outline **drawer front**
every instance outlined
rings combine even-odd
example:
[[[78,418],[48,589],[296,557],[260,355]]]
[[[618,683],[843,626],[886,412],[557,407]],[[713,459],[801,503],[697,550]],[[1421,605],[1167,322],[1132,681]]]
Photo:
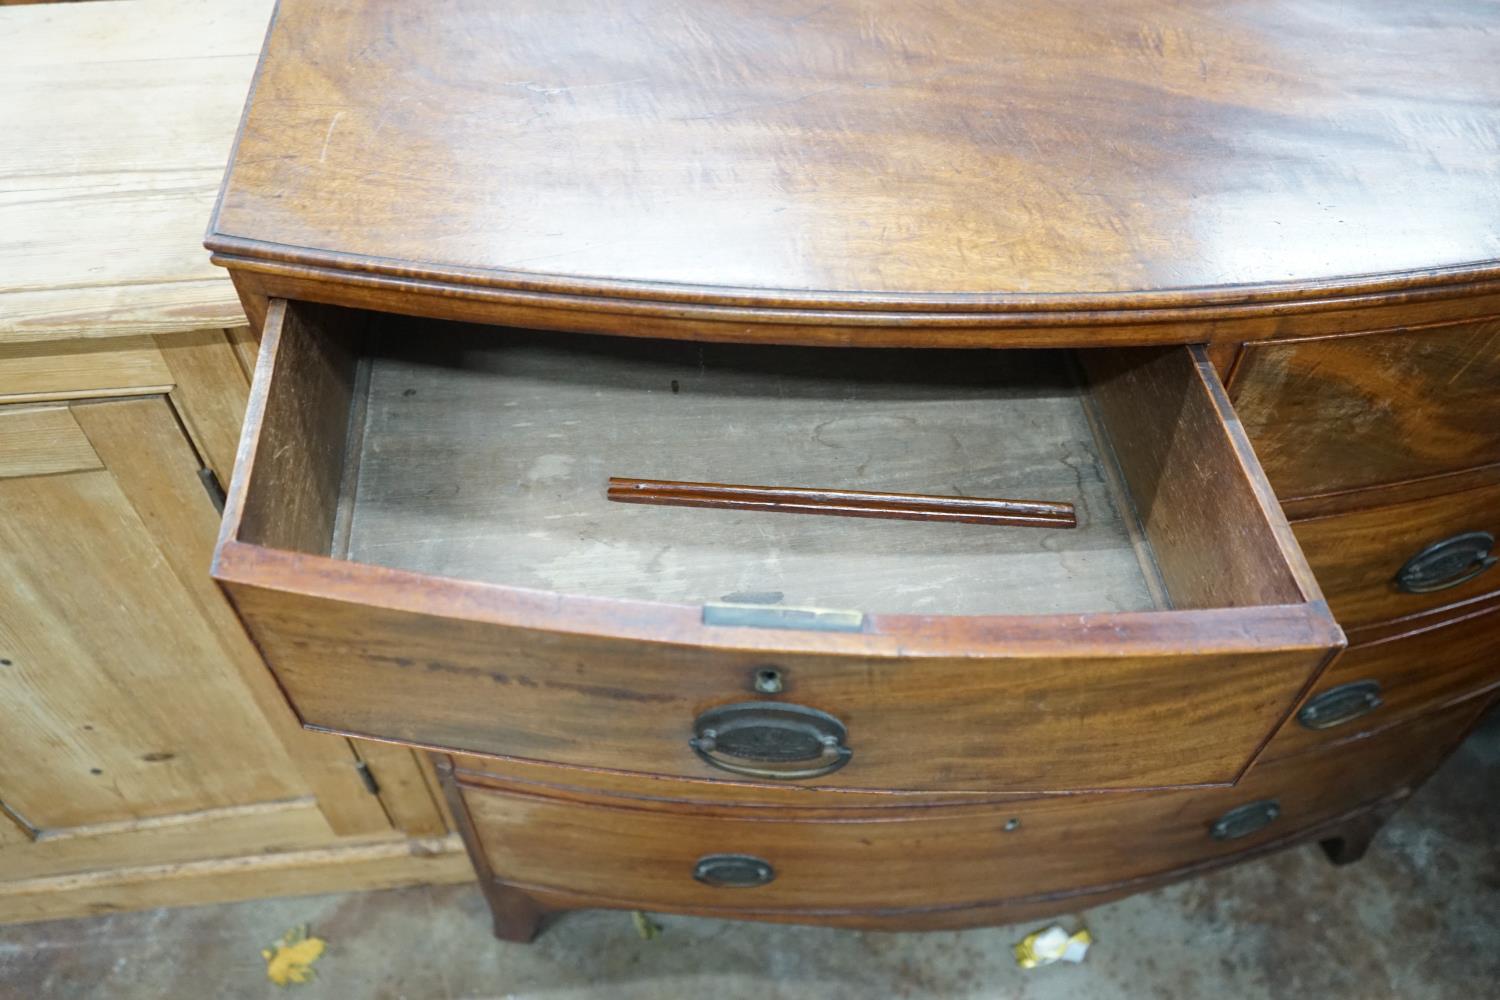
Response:
[[[1500,545],[1500,486],[1492,486],[1424,500],[1293,522],[1293,529],[1334,613],[1346,630],[1399,618],[1467,600],[1500,589],[1500,569],[1495,568]]]
[[[1075,625],[1075,653],[1025,654],[1041,637],[1016,635],[1008,655],[936,657],[877,633],[861,635],[863,654],[824,654],[776,647],[774,631],[725,629],[747,648],[715,648],[639,638],[619,640],[440,616],[432,607],[426,613],[235,586],[229,591],[302,719],[311,726],[441,748],[577,766],[723,781],[757,781],[755,775],[723,769],[691,746],[701,717],[728,704],[794,705],[828,715],[842,727],[849,760],[824,775],[768,781],[781,785],[902,791],[1044,791],[1231,782],[1286,713],[1323,655],[1297,651],[1249,656],[1207,649],[1189,654],[1128,655],[1111,635]],[[694,626],[695,614],[641,620],[642,632],[668,638]],[[746,767],[819,768],[826,760],[815,755],[802,764],[751,758],[738,761]],[[756,690],[766,671],[776,671],[781,692],[772,696]],[[428,595],[415,580],[406,599],[419,603]],[[774,721],[763,738],[778,738]]]
[[[910,794],[1067,791],[1229,783],[1242,772],[1341,639],[1206,359],[1189,349],[979,359],[936,352],[799,353],[459,328],[277,301],[268,320],[215,570],[304,722],[316,727],[471,753],[636,774]],[[1007,484],[1041,498],[1091,479],[1077,531],[608,503],[604,473],[657,470],[696,480],[730,468],[770,484],[829,474],[861,488],[872,464],[906,485],[1014,471]],[[1096,594],[1099,545],[1141,585],[1129,598]],[[837,612],[799,608],[782,592],[851,597]],[[685,436],[660,413],[697,414]]]
[[[481,848],[497,878],[523,887],[582,895],[605,905],[750,913],[900,910],[984,905],[1050,894],[1084,893],[1131,879],[1149,879],[1286,838],[1415,784],[1434,768],[1478,714],[1478,706],[1466,705],[1375,738],[1285,763],[1257,766],[1236,788],[1026,800],[999,807],[944,807],[903,811],[899,817],[763,810],[758,816],[727,808],[714,815],[658,808],[625,807],[511,794],[465,784],[463,794]]]
[[[1416,715],[1500,687],[1500,604],[1415,633],[1351,647],[1338,656],[1263,753],[1261,760],[1276,759],[1400,723]]]
[[[1284,500],[1379,485],[1500,462],[1500,319],[1430,329],[1247,345],[1232,379],[1231,395],[1273,486]]]

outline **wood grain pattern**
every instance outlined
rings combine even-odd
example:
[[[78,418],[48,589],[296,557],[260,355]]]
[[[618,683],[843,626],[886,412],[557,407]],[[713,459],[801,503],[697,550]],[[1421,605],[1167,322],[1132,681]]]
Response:
[[[302,796],[307,789],[235,675],[221,668],[224,650],[191,592],[161,555],[155,539],[110,471],[100,470],[69,475],[0,479],[0,564],[10,595],[0,609],[0,639],[7,724],[0,733],[0,783],[6,803],[35,828],[62,827]],[[138,626],[145,614],[172,627],[145,631]],[[172,420],[158,399],[161,416]]]
[[[438,772],[436,754],[424,751],[414,751],[413,755],[417,762],[430,794],[438,806],[446,830],[458,830],[456,817],[451,811],[446,790]]]
[[[140,397],[168,366],[147,338],[0,346],[0,356],[35,358],[30,370],[59,376],[50,387],[56,394],[129,393],[129,400],[0,406],[0,469],[8,529],[28,534],[24,545],[6,539],[9,595],[0,612],[0,668],[11,710],[0,797],[8,805],[0,845],[0,919],[74,915],[101,907],[216,901],[218,894],[297,889],[267,864],[265,882],[235,874],[237,864],[262,864],[266,854],[307,858],[306,852],[406,839],[359,780],[348,741],[302,730],[206,573],[218,521],[197,477],[198,461],[182,424],[213,430],[227,475],[247,384],[227,340],[215,330],[209,337],[186,335],[196,356],[171,370],[177,411],[160,396]],[[337,851],[321,855],[311,877],[329,889],[355,889],[411,874],[415,867],[404,854]],[[403,797],[398,821],[426,836],[442,835],[446,828],[409,751],[402,751],[422,799]],[[463,857],[431,869],[438,879],[463,877]],[[167,357],[183,345],[162,337]]]
[[[337,841],[313,798],[304,797],[138,819],[45,830],[27,849],[0,853],[0,873],[5,881],[118,868],[312,849],[331,845]]]
[[[242,368],[247,384],[253,377],[259,349],[259,332],[248,325],[229,328],[225,332],[235,351]]]
[[[1363,645],[1386,641],[1437,627],[1449,621],[1473,615],[1494,605],[1500,605],[1500,592],[1470,598],[1448,605],[1396,618],[1388,619],[1372,625],[1349,630],[1348,635],[1351,644]]]
[[[264,893],[350,889],[420,878],[464,879],[468,867],[455,842],[444,838],[441,858],[420,859],[359,781],[348,741],[303,731],[206,574],[216,519],[196,475],[195,447],[227,483],[249,380],[219,326],[245,322],[231,285],[197,249],[271,4],[192,0],[121,1],[0,10],[0,341],[0,469],[8,591],[0,609],[0,685],[8,687],[6,762],[0,788],[0,920],[45,918]],[[132,396],[123,406],[30,406],[35,400],[92,400]],[[402,822],[440,833],[441,813],[429,802],[424,817],[408,809]],[[4,810],[11,801],[30,810],[29,823]]]
[[[122,911],[169,906],[201,905],[205,900],[224,901],[380,889],[425,884],[467,883],[473,879],[473,870],[457,835],[419,840],[386,840],[286,852],[129,867],[0,882],[0,923],[105,915]]]
[[[205,465],[213,471],[221,484],[227,484],[231,478],[249,386],[249,382],[226,332],[221,330],[201,330],[154,338],[172,376],[174,385],[171,395],[174,407]]]
[[[452,758],[445,754],[429,754],[436,777],[473,865],[492,915],[495,936],[499,939],[524,943],[533,939],[540,930],[545,914],[541,907],[525,894],[498,881],[492,871],[461,789],[454,779]]]
[[[34,832],[14,815],[3,809],[3,803],[0,803],[0,849],[12,851],[29,846],[34,841]]]
[[[288,310],[276,304],[255,378],[285,385],[286,391],[273,395],[261,394],[246,414],[247,426],[264,427],[263,436],[244,435],[236,463],[246,476],[259,453],[273,457],[245,492],[241,529],[267,544],[302,552],[329,553],[332,543],[340,483],[343,475],[355,362],[347,341],[350,330],[342,326],[323,330],[325,314],[314,308]]]
[[[1279,501],[1283,511],[1290,520],[1297,521],[1377,507],[1383,507],[1436,498],[1500,483],[1500,463],[1455,472],[1418,478],[1383,486],[1330,493],[1307,498]]]
[[[354,748],[360,760],[368,769],[376,785],[380,802],[384,807],[393,827],[413,837],[443,836],[449,829],[439,809],[417,758],[419,753],[405,746],[371,741],[357,741]]]
[[[1318,590],[1290,539],[1289,529],[1263,483],[1263,477],[1204,354],[1167,347],[1161,350],[1082,352],[1077,356],[1089,374],[1095,400],[1154,559],[1176,608],[1232,607],[1320,600]],[[1267,552],[1291,553],[1286,560],[1266,559]]]
[[[1221,340],[1206,347],[1207,355],[1221,382],[1227,384],[1238,361],[1243,345],[1232,340]]]
[[[1232,397],[1274,487],[1283,498],[1301,498],[1423,478],[1500,462],[1500,422],[1494,415],[1495,400],[1500,397],[1500,319],[1443,327],[1248,346],[1233,380]]]
[[[750,918],[771,912],[802,920],[854,913],[920,916],[924,912],[1103,890],[1116,883],[1163,876],[1171,869],[1241,852],[1318,824],[1419,782],[1434,768],[1479,712],[1472,703],[1421,721],[1389,735],[1304,759],[1258,766],[1234,788],[1040,800],[995,807],[925,809],[898,814],[825,816],[813,810],[782,809],[772,817],[728,808],[682,810],[596,800],[569,801],[462,785],[465,800],[490,865],[499,879],[523,890],[561,890],[591,898],[591,905],[710,911]],[[743,853],[770,861],[777,875],[768,885],[735,890],[703,886],[690,876],[697,859],[715,853]],[[1209,835],[1214,821],[1236,805],[1276,799],[1282,815],[1262,830],[1239,839],[1217,840]]]
[[[1033,791],[991,791],[978,793],[946,791],[910,792],[902,794],[842,790],[833,795],[795,783],[776,785],[712,781],[583,768],[515,759],[453,754],[458,779],[480,784],[498,779],[505,787],[551,797],[605,797],[620,801],[639,800],[705,807],[736,805],[771,811],[784,807],[817,807],[824,810],[855,809],[889,809],[902,810],[931,805],[972,805],[1033,799],[1041,795]]]
[[[38,476],[101,469],[102,463],[68,408],[60,405],[9,406],[0,410],[0,478]]]
[[[229,269],[252,325],[259,330],[270,298],[315,301],[341,306],[519,328],[728,343],[745,343],[749,329],[758,343],[833,347],[1008,348],[1067,348],[1207,344],[1211,350],[1219,344],[1457,322],[1500,314],[1500,280],[1463,282],[1449,286],[1415,287],[1400,284],[1383,292],[1237,305],[1186,303],[1164,308],[1080,311],[1039,309],[980,315],[963,311],[926,312],[921,326],[911,324],[911,314],[874,308],[855,311],[806,307],[700,306],[612,299],[600,304],[574,296],[520,295],[503,288],[464,286],[282,262],[270,263],[216,251],[213,260]]]
[[[165,403],[157,398],[76,405],[75,415],[130,500],[134,512],[153,535],[160,562],[170,569],[192,600],[193,620],[213,633],[217,645],[199,669],[211,672],[216,682],[258,712],[253,727],[263,741],[284,748],[285,756],[275,757],[314,794],[332,830],[343,835],[385,833],[391,826],[379,803],[366,792],[354,769],[356,758],[348,743],[305,732],[264,670],[256,651],[205,573],[211,557],[216,515],[197,477],[198,464]],[[182,708],[181,712],[206,713],[197,723],[213,725],[212,710]],[[177,711],[180,703],[163,694],[160,712]],[[141,636],[141,642],[149,648],[155,636]]]
[[[1179,866],[1157,876],[1113,883],[1106,889],[1082,893],[1066,892],[1016,898],[976,906],[939,909],[880,911],[824,910],[811,917],[798,911],[758,910],[751,919],[783,924],[810,924],[868,931],[933,931],[1023,924],[1066,914],[1075,915],[1123,897],[1146,892],[1269,855],[1303,843],[1341,839],[1353,831],[1362,833],[1373,815],[1386,816],[1406,800],[1398,795],[1332,819],[1322,826],[1306,829],[1234,854]],[[496,882],[488,896],[492,902],[499,895],[519,894],[543,914],[610,905],[587,895],[528,887],[523,894],[518,888]],[[686,911],[702,917],[745,919],[745,908],[701,907]]]
[[[1428,545],[1464,532],[1486,531],[1500,539],[1500,484],[1439,497],[1294,522],[1293,528],[1301,548],[1322,585],[1332,611],[1345,627],[1357,628],[1458,603],[1500,589],[1500,568],[1493,569],[1457,586],[1428,593],[1402,593],[1396,588],[1395,577],[1405,563]]]
[[[1173,628],[1152,629],[1149,615],[1004,620],[983,631],[953,628],[927,637],[877,621],[868,634],[837,643],[773,630],[699,630],[698,615],[619,608],[641,635],[572,635],[579,626],[614,632],[620,623],[599,605],[570,628],[552,617],[533,618],[552,601],[544,599],[518,619],[496,588],[435,588],[414,574],[351,574],[347,565],[300,556],[290,576],[276,573],[269,562],[249,563],[243,550],[222,550],[218,574],[306,723],[357,736],[377,736],[425,746],[616,770],[726,780],[687,748],[694,718],[710,706],[753,698],[753,673],[771,663],[787,678],[786,699],[834,714],[849,726],[856,761],[810,787],[888,791],[1055,791],[1226,782],[1234,779],[1322,661],[1323,649],[1285,614],[1178,613]],[[1245,650],[1226,630],[1238,628],[1284,649]],[[390,593],[379,597],[329,583],[356,575]],[[421,595],[387,608],[397,587],[429,589]],[[287,585],[330,597],[282,592]]]
[[[1263,752],[1261,760],[1278,759],[1396,725],[1419,714],[1434,711],[1461,700],[1480,696],[1500,686],[1500,605],[1490,603],[1464,615],[1402,635],[1346,649],[1323,672],[1302,705],[1330,690],[1351,683],[1374,680],[1379,683],[1380,708],[1333,728],[1314,730],[1299,724],[1294,713]]]
[[[762,322],[834,327],[849,341],[862,337],[853,314],[872,309],[901,314],[910,343],[937,343],[959,326],[1000,343],[1012,312],[1071,312],[1078,344],[1109,336],[1104,311],[1130,310],[1162,320],[1183,303],[1256,306],[1269,315],[1285,304],[1445,286],[1500,275],[1492,219],[1500,207],[1487,137],[1497,127],[1485,5],[1445,4],[1412,30],[1407,5],[1383,1],[1349,18],[1336,3],[1229,4],[947,3],[720,4],[565,2],[522,13],[447,5],[432,11],[353,2],[337,9],[289,0],[281,6],[209,242],[213,250],[274,272],[322,266],[332,282],[426,283],[463,294],[480,289],[507,303],[546,301],[557,315],[593,308],[593,329],[620,332],[635,307],[709,320],[715,307],[752,306],[738,336],[757,337]],[[1181,330],[1161,322],[1134,332],[1144,342],[1179,339]],[[802,308],[831,310],[821,319],[770,315]],[[442,72],[405,72],[415,59]]]
[[[174,378],[163,357],[149,337],[121,337],[102,341],[79,340],[41,343],[0,343],[0,403],[163,392],[172,386]]]
[[[204,223],[211,209],[271,7],[270,0],[226,4],[209,0],[128,1],[108,4],[58,4],[0,10],[0,132],[9,138],[0,147],[0,343],[153,334],[243,323],[243,315],[231,286],[198,250]]]

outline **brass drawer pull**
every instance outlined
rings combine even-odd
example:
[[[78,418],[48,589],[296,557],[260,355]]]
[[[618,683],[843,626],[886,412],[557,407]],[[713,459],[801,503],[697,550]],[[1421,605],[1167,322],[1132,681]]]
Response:
[[[1427,593],[1455,587],[1475,578],[1489,569],[1497,562],[1497,557],[1490,555],[1496,540],[1491,533],[1484,531],[1472,531],[1453,536],[1427,546],[1411,558],[1396,574],[1395,583],[1398,590],[1407,593]]]
[[[1280,805],[1274,798],[1250,803],[1232,809],[1222,815],[1212,826],[1210,832],[1211,837],[1216,840],[1231,840],[1241,838],[1262,830],[1280,816]]]
[[[1375,680],[1361,680],[1334,687],[1309,700],[1297,714],[1298,723],[1309,730],[1323,730],[1342,725],[1364,716],[1383,706],[1380,683]]]
[[[775,870],[769,862],[753,856],[737,854],[715,854],[702,857],[696,863],[693,870],[693,878],[706,885],[729,888],[746,888],[766,885],[775,879]]]
[[[696,720],[690,746],[708,764],[741,776],[773,780],[800,780],[828,774],[844,766],[852,756],[852,750],[844,744],[848,733],[843,723],[827,713],[794,704],[771,702],[748,702],[715,707],[701,714]]]

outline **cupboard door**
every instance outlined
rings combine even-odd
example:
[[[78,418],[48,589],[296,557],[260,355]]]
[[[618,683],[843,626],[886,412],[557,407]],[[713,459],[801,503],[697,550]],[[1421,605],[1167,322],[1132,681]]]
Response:
[[[70,866],[63,855],[94,868],[112,864],[110,842],[127,852],[119,861],[181,860],[174,851],[200,856],[277,848],[313,847],[349,835],[396,835],[384,806],[368,786],[348,741],[302,730],[207,575],[218,517],[198,477],[199,462],[166,399],[153,396],[121,400],[0,408],[0,571],[7,593],[0,605],[0,695],[7,709],[0,733],[0,800],[21,842],[0,841],[0,877],[27,876]],[[166,825],[182,831],[174,838],[143,835]]]

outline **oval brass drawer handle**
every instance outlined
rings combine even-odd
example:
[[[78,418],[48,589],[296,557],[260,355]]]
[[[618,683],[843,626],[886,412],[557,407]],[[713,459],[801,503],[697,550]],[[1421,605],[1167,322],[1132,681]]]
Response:
[[[1217,819],[1210,830],[1211,837],[1216,840],[1232,840],[1247,836],[1263,829],[1280,817],[1279,803],[1274,799],[1266,799],[1246,804],[1230,810]]]
[[[753,856],[738,854],[715,854],[702,857],[696,863],[692,873],[695,880],[710,886],[732,888],[748,888],[768,884],[776,878],[774,868],[769,862]]]
[[[1298,712],[1297,719],[1300,725],[1311,730],[1324,730],[1345,724],[1368,714],[1383,706],[1380,682],[1371,679],[1347,683],[1330,689],[1309,700]]]
[[[1472,531],[1459,534],[1427,546],[1409,559],[1396,574],[1395,583],[1398,590],[1407,593],[1426,593],[1452,588],[1475,578],[1496,564],[1497,558],[1491,554],[1496,539],[1488,531]]]
[[[773,702],[748,702],[715,707],[701,714],[695,721],[690,746],[708,764],[741,776],[773,780],[800,780],[828,774],[844,766],[852,757],[852,750],[844,744],[848,733],[843,723],[827,713],[799,705]]]

